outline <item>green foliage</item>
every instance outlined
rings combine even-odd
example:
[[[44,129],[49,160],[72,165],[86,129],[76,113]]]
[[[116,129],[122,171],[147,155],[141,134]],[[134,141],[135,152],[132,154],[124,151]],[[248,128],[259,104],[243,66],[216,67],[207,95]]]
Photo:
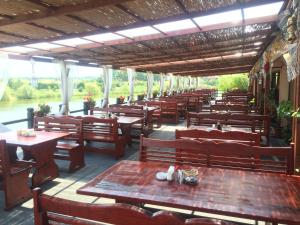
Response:
[[[59,85],[58,81],[44,80],[42,81],[38,81],[37,85],[37,89],[39,90],[46,89],[50,89],[56,91],[54,90],[59,90]]]
[[[21,87],[26,81],[23,80],[25,79],[9,79],[8,83],[8,87],[9,87],[14,90],[15,90]]]
[[[101,87],[95,82],[89,82],[85,84],[85,87],[86,95],[93,96],[95,98],[99,97],[102,92],[103,92],[102,87]]]
[[[217,84],[218,90],[225,91],[229,91],[235,89],[243,90],[247,90],[248,88],[249,83],[249,79],[247,75],[245,74],[235,74],[237,75],[233,75],[219,76]]]
[[[84,88],[85,90],[85,85],[83,81],[82,81],[78,83],[76,88],[78,88],[76,89],[80,92],[83,92]]]
[[[294,112],[293,112],[291,116],[293,117],[300,118],[300,107]]]
[[[8,85],[5,89],[4,93],[2,97],[1,101],[10,101],[14,100],[12,89],[11,89]]]
[[[35,89],[31,86],[28,84],[24,84],[19,88],[17,89],[16,94],[17,98],[22,99],[33,99],[35,96]]]
[[[290,118],[291,117],[293,112],[292,111],[292,105],[291,101],[287,100],[289,101],[284,101],[280,102],[279,106],[277,108],[277,113],[278,119],[286,118]]]

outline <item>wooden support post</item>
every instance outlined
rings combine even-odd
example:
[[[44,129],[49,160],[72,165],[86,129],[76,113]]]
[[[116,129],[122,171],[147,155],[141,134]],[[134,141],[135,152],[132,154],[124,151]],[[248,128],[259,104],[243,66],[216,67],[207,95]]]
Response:
[[[300,168],[300,119],[298,118],[293,118],[293,136],[292,134],[294,145],[295,143],[295,166],[296,168]],[[296,79],[294,81],[294,110],[297,110],[300,106],[300,76],[298,75]]]
[[[28,127],[29,129],[33,128],[34,114],[34,109],[32,108],[27,108],[27,117],[28,121],[27,119]]]

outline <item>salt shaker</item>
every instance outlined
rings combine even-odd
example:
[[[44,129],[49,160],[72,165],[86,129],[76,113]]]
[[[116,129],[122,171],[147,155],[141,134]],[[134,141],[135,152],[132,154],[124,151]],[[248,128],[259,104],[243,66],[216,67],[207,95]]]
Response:
[[[168,181],[172,181],[174,177],[175,167],[174,166],[170,166],[167,173],[167,179]]]

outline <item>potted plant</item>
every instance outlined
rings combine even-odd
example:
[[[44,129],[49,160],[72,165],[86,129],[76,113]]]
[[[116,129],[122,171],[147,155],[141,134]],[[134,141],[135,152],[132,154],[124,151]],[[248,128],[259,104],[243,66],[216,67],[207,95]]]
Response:
[[[34,115],[38,117],[43,117],[50,113],[51,109],[49,105],[45,104],[38,104],[38,106],[34,111]]]
[[[91,109],[91,108],[95,107],[96,103],[96,102],[92,97],[91,95],[86,95],[88,96],[84,96],[83,101],[86,108],[87,106],[87,109]]]
[[[116,104],[123,104],[125,99],[125,97],[123,96],[119,96],[116,100]]]
[[[153,98],[156,98],[158,95],[158,91],[154,90],[156,91],[153,91],[152,95],[153,93]]]
[[[280,138],[284,133],[284,138],[287,142],[290,138],[291,132],[291,120],[293,112],[292,109],[292,105],[291,101],[284,101],[280,102],[278,107],[277,108],[277,126],[279,130],[278,135]],[[281,132],[284,130],[286,132]]]
[[[140,101],[144,100],[144,98],[145,94],[141,94],[137,96],[137,100]]]

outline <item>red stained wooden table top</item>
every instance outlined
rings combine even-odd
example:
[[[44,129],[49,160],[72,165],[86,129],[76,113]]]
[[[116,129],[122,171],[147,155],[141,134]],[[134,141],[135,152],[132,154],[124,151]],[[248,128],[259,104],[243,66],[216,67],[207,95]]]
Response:
[[[164,181],[159,181],[155,179],[155,174],[160,171],[167,171],[169,165],[160,163],[150,162],[124,161],[118,163],[101,174],[81,188],[76,193],[95,196],[112,198],[123,201],[154,204],[185,209],[235,216],[252,219],[293,224],[300,224],[300,177],[294,176],[254,172],[203,167],[199,168],[199,182],[196,186],[180,185],[174,181],[170,182]]]
[[[9,131],[11,132],[0,133],[0,139],[5,139],[7,144],[21,146],[31,146],[49,142],[50,141],[56,140],[60,139],[69,135],[69,133],[65,132],[51,132],[39,131],[35,131],[36,136],[32,137],[26,137],[17,135],[17,131]]]

